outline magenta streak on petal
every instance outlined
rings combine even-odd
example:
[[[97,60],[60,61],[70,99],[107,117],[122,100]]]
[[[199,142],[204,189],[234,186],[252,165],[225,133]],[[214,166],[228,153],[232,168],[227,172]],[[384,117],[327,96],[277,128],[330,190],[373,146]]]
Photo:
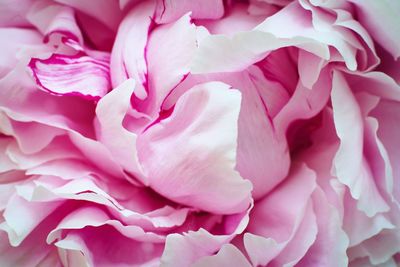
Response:
[[[84,52],[80,52],[73,56],[69,56],[58,54],[53,54],[47,59],[32,58],[28,65],[31,70],[36,83],[44,90],[56,95],[72,95],[79,96],[86,99],[97,101],[110,90],[109,62],[104,61],[87,56]]]
[[[79,43],[79,38],[75,35],[72,33],[68,31],[62,30],[55,30],[48,33],[44,36],[43,41],[45,43],[49,43],[50,39],[50,37],[54,34],[59,34],[62,36],[61,39],[64,44],[67,43],[64,41],[70,39],[72,40],[78,43]]]
[[[149,96],[149,90],[148,79],[149,81],[148,72],[148,61],[147,57],[148,43],[150,36],[154,29],[158,26],[154,20],[156,10],[153,14],[150,18],[151,22],[148,29],[147,34],[146,40],[146,44],[144,48],[144,59],[146,67],[146,73],[144,73],[144,77],[145,77],[144,81],[142,81],[142,85],[146,92],[147,96]],[[142,100],[134,95],[131,99],[131,105],[136,108],[141,106],[143,102],[147,101],[145,100],[147,99]],[[126,74],[127,72],[125,62],[123,64],[125,72]],[[129,77],[129,74],[127,74],[127,77]]]

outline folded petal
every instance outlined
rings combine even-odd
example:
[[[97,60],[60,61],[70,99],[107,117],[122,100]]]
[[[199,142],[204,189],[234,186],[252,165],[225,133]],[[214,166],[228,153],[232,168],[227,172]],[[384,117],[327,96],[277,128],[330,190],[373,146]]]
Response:
[[[149,38],[146,51],[147,55],[148,81],[148,97],[145,102],[137,108],[153,117],[158,117],[158,113],[165,98],[175,86],[185,78],[189,71],[189,65],[191,61],[193,52],[197,46],[196,41],[196,26],[191,22],[191,18],[188,14],[174,22],[166,25],[161,25],[153,30]]]
[[[135,83],[131,78],[113,90],[103,98],[99,102],[96,108],[96,118],[95,122],[97,138],[107,147],[117,162],[119,162],[125,170],[130,172],[135,175],[145,183],[147,183],[144,177],[142,176],[136,149],[136,134],[130,132],[124,128],[123,123],[124,118],[130,107],[130,100],[135,87]]]
[[[147,81],[147,64],[145,56],[146,52],[145,51],[147,44],[155,7],[153,1],[145,1],[137,5],[126,15],[124,20],[120,24],[117,35],[115,39],[111,56],[111,77],[113,87],[116,87],[129,78],[133,78],[139,86],[137,92],[135,93],[140,99],[144,99],[147,95],[146,91],[144,87]]]
[[[253,264],[258,264],[265,265],[272,261],[278,266],[288,263],[296,264],[307,251],[315,239],[317,228],[315,215],[310,200],[311,195],[315,188],[315,173],[304,165],[300,165],[295,167],[289,175],[289,178],[264,199],[258,202],[250,216],[251,218],[247,231],[252,234],[246,234],[244,239],[245,247]],[[258,245],[262,245],[263,251]]]
[[[321,189],[317,188],[312,197],[313,199],[313,205],[317,221],[318,231],[316,239],[306,254],[298,264],[301,266],[308,266],[313,267],[322,266],[331,267],[342,266],[344,267],[348,265],[348,258],[346,253],[349,243],[348,238],[341,226],[342,223],[338,211],[329,202]]]
[[[227,216],[224,223],[227,225],[226,229],[220,234],[213,234],[202,228],[196,231],[191,231],[180,234],[168,234],[161,260],[161,265],[167,267],[171,266],[178,267],[190,266],[203,257],[210,256],[221,249],[224,244],[228,243],[237,235],[243,232],[249,222],[249,218],[248,214],[251,209],[251,206],[247,211],[237,214]]]
[[[60,34],[67,37],[79,42],[81,44],[83,44],[83,37],[78,25],[75,19],[75,13],[73,9],[69,7],[58,4],[48,0],[41,0],[36,2],[30,9],[27,15],[28,20],[44,35],[44,41],[49,42],[52,34]]]
[[[200,85],[193,88],[182,96],[178,101],[171,116],[151,127],[138,138],[138,147],[139,159],[153,189],[162,195],[179,203],[215,213],[231,214],[245,210],[249,206],[251,186],[250,182],[243,180],[234,169],[236,162],[237,122],[239,113],[241,97],[238,91],[229,89],[226,84],[215,82]]]
[[[0,79],[9,72],[9,71],[15,67],[19,59],[18,57],[18,53],[25,48],[40,44],[41,42],[41,37],[39,33],[34,30],[29,29],[13,28],[0,28],[0,37],[2,41],[0,47],[2,52],[2,56],[0,60]]]
[[[97,0],[93,1],[63,0],[57,0],[55,1],[64,5],[71,7],[94,18],[113,30],[116,30],[121,19],[122,12],[119,8],[117,1]]]
[[[216,255],[204,257],[197,261],[191,266],[196,267],[208,267],[229,266],[237,266],[250,267],[252,266],[247,260],[245,256],[234,246],[230,244],[226,244],[222,246],[222,247]]]
[[[400,180],[400,167],[398,163],[400,158],[400,143],[398,137],[400,133],[399,127],[394,127],[397,123],[399,119],[399,107],[398,102],[390,100],[381,100],[377,107],[371,112],[371,116],[377,119],[378,123],[377,128],[377,137],[382,144],[387,152],[389,163],[392,168],[393,182],[392,186],[393,190],[393,194],[396,202],[400,204],[400,188],[399,184]]]
[[[400,20],[397,12],[400,10],[400,3],[397,1],[384,0],[380,1],[366,0],[348,0],[356,6],[358,17],[358,19],[368,31],[375,40],[388,51],[391,53],[394,58],[398,58],[400,55],[400,49],[398,45],[400,41]],[[390,31],[386,30],[390,28]]]
[[[389,207],[381,195],[375,183],[370,169],[363,153],[363,130],[364,124],[362,115],[358,103],[340,72],[334,72],[333,78],[332,101],[334,120],[337,134],[341,141],[339,149],[335,157],[334,164],[334,170],[340,182],[348,186],[353,197],[358,200],[358,208],[371,217],[380,212],[388,211]],[[375,200],[371,205],[371,199]],[[350,159],[352,164],[348,164]]]

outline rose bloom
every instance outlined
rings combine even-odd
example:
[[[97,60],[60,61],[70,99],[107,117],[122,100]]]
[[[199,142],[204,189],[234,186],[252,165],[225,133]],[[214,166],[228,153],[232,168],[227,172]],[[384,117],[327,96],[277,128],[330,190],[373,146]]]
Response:
[[[170,266],[174,267],[271,266],[339,267],[344,266],[397,266],[400,262],[400,81],[400,0],[251,0],[247,1],[197,0],[2,0],[0,7],[0,267],[105,266]]]

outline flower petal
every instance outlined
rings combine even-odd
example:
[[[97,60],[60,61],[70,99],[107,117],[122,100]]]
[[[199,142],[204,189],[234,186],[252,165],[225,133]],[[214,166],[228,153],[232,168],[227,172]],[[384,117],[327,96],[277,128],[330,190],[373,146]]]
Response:
[[[337,134],[341,141],[341,144],[334,160],[334,170],[340,182],[348,186],[353,197],[358,200],[358,208],[366,213],[370,218],[379,212],[389,211],[389,207],[380,194],[374,181],[371,171],[363,154],[363,129],[364,125],[362,116],[359,105],[347,84],[344,78],[340,73],[334,72],[333,78],[332,101],[334,120]],[[348,164],[350,159],[353,164]],[[374,200],[372,205],[371,199]]]
[[[400,43],[400,22],[398,14],[398,10],[400,10],[400,3],[397,1],[383,0],[379,1],[369,0],[348,0],[353,3],[354,3],[357,9],[358,18],[363,25],[377,42],[392,54],[392,56],[396,59],[400,57],[400,49],[398,44]],[[386,30],[390,28],[390,32]]]
[[[135,88],[135,82],[131,79],[129,79],[113,90],[100,100],[96,108],[96,118],[95,122],[97,138],[107,147],[113,156],[122,166],[126,170],[137,176],[145,185],[147,182],[142,174],[136,150],[136,134],[130,132],[124,128],[122,124],[125,116],[131,106],[130,101],[133,92]]]
[[[96,59],[85,55],[79,54],[75,56],[70,56],[58,54],[53,54],[50,58],[42,60],[43,59],[34,58],[30,61],[29,66],[39,87],[46,91],[59,95],[77,95],[89,99],[97,100],[104,96],[110,89],[109,70],[109,61],[102,59]]]
[[[177,20],[185,14],[191,12],[191,17],[195,19],[217,19],[221,18],[224,14],[224,4],[222,0],[205,0],[201,1],[191,0],[183,0],[185,1],[177,0],[160,0],[157,5],[156,14],[155,18],[157,23],[161,24],[173,22],[173,21]]]
[[[194,263],[191,267],[211,267],[228,266],[232,266],[251,267],[252,266],[247,260],[245,256],[234,246],[230,244],[225,244],[221,248],[216,255],[204,257]]]
[[[171,116],[150,128],[138,138],[138,151],[140,161],[153,189],[164,196],[177,202],[204,210],[220,214],[229,214],[243,211],[249,206],[251,186],[250,182],[243,180],[234,169],[236,161],[237,122],[240,106],[240,95],[238,91],[229,89],[226,84],[215,82],[200,85],[193,88],[182,96],[178,101]]]

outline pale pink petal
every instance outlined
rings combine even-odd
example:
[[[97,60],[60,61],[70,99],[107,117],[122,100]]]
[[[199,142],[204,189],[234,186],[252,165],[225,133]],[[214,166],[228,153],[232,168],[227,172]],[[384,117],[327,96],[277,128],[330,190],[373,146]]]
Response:
[[[119,162],[125,170],[130,172],[138,177],[144,184],[148,183],[145,177],[143,177],[136,150],[136,134],[130,132],[123,127],[122,123],[126,114],[131,106],[130,102],[131,96],[135,88],[135,82],[131,79],[126,81],[118,87],[113,90],[103,98],[99,102],[96,108],[96,120],[95,122],[97,139],[103,143],[108,148],[115,160]]]
[[[349,256],[353,259],[355,258],[368,257],[370,262],[375,265],[383,264],[388,261],[396,254],[400,252],[399,248],[400,246],[400,233],[397,228],[392,230],[384,230],[377,235],[365,241],[359,245],[348,250]]]
[[[344,77],[345,76],[350,88],[356,92],[367,92],[373,95],[386,99],[391,100],[400,101],[400,84],[389,75],[387,73],[375,71],[364,73],[358,72],[348,73],[344,73]]]
[[[41,0],[35,2],[30,9],[29,13],[27,15],[28,20],[44,35],[44,41],[48,42],[52,34],[60,34],[79,42],[81,44],[83,44],[83,39],[82,34],[77,23],[75,19],[75,14],[72,8],[57,4],[51,1],[47,0]]]
[[[388,219],[386,215],[382,214],[378,214],[371,218],[370,218],[363,212],[358,209],[356,200],[352,199],[348,192],[344,199],[345,210],[343,221],[343,228],[346,232],[349,238],[349,246],[352,247],[359,244],[365,240],[367,240],[378,234],[380,232],[385,229],[392,229],[396,226]]]
[[[356,5],[358,18],[363,25],[377,42],[392,54],[393,58],[398,58],[400,55],[399,41],[400,43],[400,23],[398,13],[397,13],[400,8],[400,3],[397,1],[384,0],[380,1],[366,0],[348,0]],[[386,30],[390,28],[390,31]]]
[[[340,182],[348,186],[350,190],[352,197],[358,200],[358,208],[371,217],[380,212],[388,211],[389,207],[379,192],[375,183],[370,169],[363,153],[363,129],[364,125],[361,111],[355,98],[342,75],[338,72],[334,72],[333,78],[332,101],[334,120],[337,134],[341,141],[341,144],[334,160],[334,171]],[[375,200],[372,205],[371,199]],[[352,164],[348,164],[350,159]]]
[[[238,2],[236,3],[234,2],[227,13],[225,14],[223,18],[216,20],[211,20],[207,19],[203,20],[195,20],[196,25],[201,25],[207,28],[208,31],[213,34],[223,34],[232,35],[235,33],[243,31],[248,31],[252,29],[264,20],[265,16],[253,16],[248,13],[246,4]]]
[[[0,92],[0,107],[8,116],[14,120],[24,122],[37,122],[46,125],[78,133],[87,137],[94,137],[94,132],[92,124],[94,114],[94,103],[83,99],[79,97],[74,97],[70,96],[60,97],[46,93],[42,90],[38,90],[36,85],[27,72],[25,64],[18,66],[5,77],[0,80],[0,85],[2,89]],[[74,109],[69,108],[73,105]]]
[[[27,238],[30,233],[49,215],[59,207],[62,203],[58,202],[50,203],[29,203],[24,199],[18,195],[14,195],[9,201],[3,215],[6,220],[0,224],[0,230],[6,231],[11,245],[16,246],[20,245],[25,238]],[[24,220],[21,220],[21,216],[23,216]]]
[[[159,0],[157,5],[156,14],[155,18],[157,23],[163,24],[172,22],[177,20],[185,14],[191,11],[191,17],[195,19],[217,19],[221,18],[224,14],[224,4],[222,0],[205,0],[201,1],[191,0]]]
[[[335,27],[331,24],[330,18],[323,17],[319,23],[313,23],[315,16],[311,17],[307,10],[300,8],[301,4],[294,1],[285,7],[279,12],[268,18],[254,29],[273,34],[280,38],[299,38],[299,37],[313,40],[319,44],[333,47],[338,51],[342,58],[341,61],[344,61],[347,68],[351,70],[357,69],[356,52],[357,47],[348,42],[349,36],[343,35],[339,28]],[[300,47],[303,49],[319,56],[322,56],[314,52],[316,51],[309,50],[309,47]],[[284,23],[288,27],[278,27]]]
[[[375,117],[378,121],[377,136],[382,143],[385,148],[387,152],[389,161],[391,165],[393,173],[393,194],[397,203],[400,203],[400,189],[399,185],[400,177],[400,167],[398,163],[400,158],[400,143],[398,137],[400,133],[399,127],[393,127],[398,124],[399,118],[399,109],[398,102],[389,100],[381,100],[376,109],[371,112],[371,116]]]
[[[312,27],[310,20],[295,4],[291,5],[270,17],[260,24],[253,30],[234,34],[233,36],[219,35],[211,35],[203,39],[199,44],[199,48],[195,55],[192,65],[192,73],[204,73],[228,71],[239,71],[262,59],[271,51],[281,48],[291,46],[297,46],[322,58],[327,59],[329,58],[328,42],[320,42],[314,39],[319,36]],[[283,28],[276,25],[284,25],[288,26]]]
[[[0,261],[3,267],[22,266],[29,266],[52,267],[62,267],[62,266],[58,259],[54,259],[54,255],[55,250],[45,243],[44,236],[43,238],[44,233],[47,229],[48,225],[42,224],[39,228],[34,231],[24,242],[20,244],[17,248],[10,245],[7,237],[6,233],[0,230]],[[52,257],[53,259],[52,264],[46,264]]]
[[[53,139],[57,136],[59,136],[65,133],[64,131],[60,129],[32,122],[25,122],[11,121],[12,128],[12,132],[8,134],[14,137],[18,144],[22,152],[28,154],[32,154],[40,151],[50,144]]]
[[[190,75],[171,92],[164,102],[164,109],[171,109],[181,95],[190,90],[192,86],[204,82],[217,80],[225,83],[239,90],[242,95],[241,110],[239,114],[237,160],[236,168],[242,176],[242,177],[251,181],[253,185],[253,190],[252,194],[254,198],[260,198],[273,188],[286,176],[289,166],[289,156],[286,141],[278,139],[273,125],[271,119],[281,110],[288,100],[289,96],[285,89],[278,83],[266,79],[260,69],[255,66],[243,72],[231,73],[221,73],[205,75]]]
[[[140,106],[140,110],[151,116],[158,116],[162,102],[168,94],[188,73],[193,52],[196,48],[196,26],[191,23],[191,18],[188,14],[174,22],[166,25],[161,25],[153,30],[149,38],[146,51],[148,72],[148,84],[149,95],[144,104]]]
[[[299,77],[302,83],[306,88],[310,88],[311,89],[318,79],[320,75],[322,69],[326,63],[327,62],[323,59],[303,50],[300,50],[299,53],[298,65]]]
[[[133,240],[145,242],[162,244],[165,238],[164,236],[149,232],[145,232],[141,227],[134,225],[123,225],[120,221],[110,218],[104,210],[94,207],[83,207],[74,211],[63,218],[59,225],[51,231],[47,237],[47,243],[52,243],[62,239],[63,235],[72,230],[80,230],[86,227],[93,227],[110,226],[116,230],[122,235]]]
[[[329,58],[329,51],[327,46],[311,39],[302,37],[282,38],[276,36],[268,32],[264,32],[260,30],[255,30],[238,33],[232,36],[218,35],[211,35],[205,38],[201,41],[192,61],[191,70],[192,74],[219,72],[229,72],[242,71],[254,63],[263,59],[269,52],[283,47],[296,46],[300,47],[325,59]]]
[[[243,232],[249,222],[249,218],[248,214],[251,208],[242,213],[228,216],[226,220],[232,220],[230,227],[223,233],[219,235],[215,235],[202,228],[196,231],[191,231],[181,234],[168,234],[161,260],[162,266],[169,267],[180,267],[189,266],[198,260],[203,257],[212,255],[219,250],[224,244],[228,243],[237,235]]]
[[[328,101],[331,89],[329,74],[329,70],[325,70],[321,72],[320,76],[311,90],[307,88],[299,81],[293,94],[288,102],[280,111],[273,120],[278,136],[285,136],[289,127],[294,121],[302,119],[309,119],[317,115],[321,111]]]
[[[197,261],[191,266],[196,267],[209,267],[230,266],[235,266],[250,267],[252,266],[248,261],[244,255],[234,246],[230,244],[226,244],[222,246],[222,247],[216,255],[204,257]]]
[[[276,113],[274,109],[280,109],[280,97],[282,90],[271,85],[263,76],[260,70],[256,68],[251,68],[249,72],[237,73],[223,80],[235,88],[239,89],[242,95],[242,99],[241,108],[239,116],[237,152],[237,163],[236,168],[244,178],[250,180],[253,185],[252,195],[256,199],[260,198],[274,188],[288,173],[290,161],[286,142],[279,139],[275,131],[271,116]]]
[[[313,205],[317,220],[318,230],[317,236],[315,241],[310,248],[307,253],[297,265],[302,266],[316,267],[320,266],[330,267],[343,266],[347,266],[348,262],[348,258],[346,252],[349,242],[348,238],[341,226],[342,223],[338,211],[329,202],[321,189],[317,188],[312,197],[313,199]]]
[[[253,264],[259,263],[264,265],[275,259],[275,265],[282,266],[280,264],[299,261],[314,241],[316,234],[316,221],[310,200],[311,195],[315,188],[315,173],[304,165],[296,167],[285,182],[257,204],[251,214],[251,219],[247,231],[254,235],[245,235],[245,246]],[[265,246],[263,251],[257,246],[261,244]],[[263,240],[254,236],[255,235],[265,238]]]
[[[2,41],[0,47],[2,52],[2,56],[0,59],[0,78],[6,75],[10,70],[14,68],[18,61],[18,53],[25,48],[40,44],[41,42],[41,37],[39,33],[33,30],[28,29],[12,28],[0,28],[0,38]]]
[[[41,150],[34,154],[35,156],[23,153],[19,147],[15,142],[9,144],[6,148],[5,153],[14,164],[20,169],[25,170],[43,164],[43,163],[59,159],[81,159],[82,157],[78,150],[69,143],[67,138],[58,136],[59,137],[54,138],[50,144],[45,148]]]
[[[34,2],[34,0],[4,0],[0,2],[0,27],[26,27],[30,26],[30,25],[26,18],[26,14]]]
[[[234,169],[236,161],[237,122],[240,108],[240,95],[238,91],[229,89],[226,84],[215,82],[200,85],[184,94],[178,101],[171,116],[150,128],[138,138],[138,148],[139,158],[145,172],[149,179],[150,186],[160,194],[179,203],[187,205],[216,213],[229,214],[245,210],[249,206],[251,186],[250,182],[243,180]]]
[[[357,69],[369,70],[375,67],[379,64],[380,60],[377,55],[374,48],[374,44],[369,34],[354,17],[351,11],[352,6],[344,1],[311,1],[301,0],[300,5],[305,9],[311,11],[312,15],[312,21],[314,28],[322,32],[322,37],[324,31],[330,31],[338,37],[344,40],[345,42],[338,46],[339,42],[332,42],[342,56],[345,56],[344,48],[346,47],[346,43],[356,49],[357,49]],[[350,66],[346,63],[347,67]]]
[[[358,258],[354,260],[349,263],[349,267],[367,267],[365,266],[372,267],[398,267],[398,261],[397,261],[393,258],[391,258],[387,261],[384,263],[376,265],[375,264],[373,265],[367,256],[363,258]]]
[[[145,51],[147,44],[152,23],[152,19],[154,11],[154,3],[151,1],[146,1],[138,4],[126,15],[124,20],[120,24],[117,35],[115,39],[111,56],[111,76],[113,88],[116,87],[129,78],[133,78],[137,84],[138,88],[136,94],[140,99],[144,99],[147,95],[146,91],[144,87],[147,81],[147,64],[145,56]]]
[[[310,201],[306,208],[304,216],[295,234],[291,238],[286,245],[282,250],[278,256],[272,260],[271,265],[276,267],[285,265],[292,266],[298,263],[304,256],[308,251],[312,244],[316,241],[316,237],[318,230],[316,216],[313,210],[313,205]]]
[[[66,181],[66,177],[60,178],[49,176],[41,176],[41,178],[37,178],[35,183],[26,183],[18,187],[18,192],[26,201],[46,203],[52,205],[67,200],[75,200],[91,204],[97,204],[103,206],[108,209],[108,213],[118,220],[110,224],[113,225],[117,222],[123,223],[125,225],[131,225],[147,231],[151,231],[155,232],[183,225],[188,216],[189,209],[185,208],[181,208],[175,209],[164,204],[159,208],[149,211],[142,211],[146,205],[151,206],[152,203],[141,204],[137,204],[134,211],[122,205],[126,201],[119,201],[99,187],[92,177],[82,177],[78,179],[70,181]],[[146,199],[135,192],[139,191],[132,187],[130,190],[137,194],[131,194],[132,201],[138,201]],[[115,189],[110,192],[115,193]],[[108,185],[114,186],[113,183]]]

